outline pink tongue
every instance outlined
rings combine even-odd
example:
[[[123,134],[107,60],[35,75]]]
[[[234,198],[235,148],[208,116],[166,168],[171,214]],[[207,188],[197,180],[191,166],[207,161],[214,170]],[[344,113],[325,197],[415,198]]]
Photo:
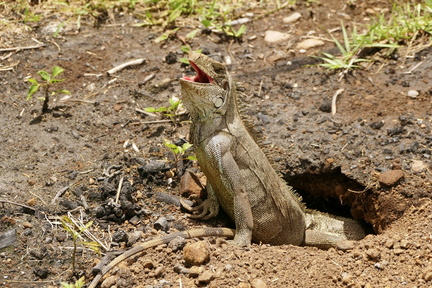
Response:
[[[193,68],[197,73],[198,74],[194,77],[192,78],[186,79],[188,80],[190,79],[190,81],[202,83],[211,83],[213,80],[206,74],[194,63],[190,61],[190,63]]]

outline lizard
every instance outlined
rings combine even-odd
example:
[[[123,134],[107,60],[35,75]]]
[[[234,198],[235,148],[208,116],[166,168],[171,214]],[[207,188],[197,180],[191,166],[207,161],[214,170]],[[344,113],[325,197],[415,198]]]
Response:
[[[274,169],[260,147],[256,142],[246,126],[239,111],[236,87],[226,66],[210,57],[193,51],[189,56],[189,63],[196,72],[196,76],[184,76],[180,79],[182,99],[191,116],[190,138],[200,167],[207,179],[207,199],[195,207],[182,204],[188,210],[199,213],[190,216],[204,220],[217,216],[220,206],[234,222],[236,231],[233,243],[239,246],[248,246],[251,242],[273,244],[311,245],[324,248],[334,246],[340,241],[362,239],[366,234],[360,222],[355,220],[307,209],[292,187],[287,184]]]
[[[191,115],[192,121],[190,132],[198,162],[207,178],[207,186],[208,198],[195,208],[181,201],[186,210],[202,212],[190,217],[206,220],[218,215],[220,205],[234,221],[236,229],[207,227],[177,232],[136,245],[118,256],[99,271],[88,287],[95,288],[103,276],[122,261],[147,249],[168,243],[175,238],[180,236],[186,239],[205,236],[234,237],[233,244],[240,246],[248,246],[251,241],[276,245],[282,244],[309,245],[325,248],[330,247],[343,240],[358,240],[364,237],[365,233],[357,221],[307,209],[290,186],[285,183],[272,167],[264,153],[255,141],[244,124],[238,110],[235,85],[225,65],[202,54],[192,52],[189,57],[190,64],[198,74],[193,77],[184,76],[180,81],[182,88],[182,97]]]

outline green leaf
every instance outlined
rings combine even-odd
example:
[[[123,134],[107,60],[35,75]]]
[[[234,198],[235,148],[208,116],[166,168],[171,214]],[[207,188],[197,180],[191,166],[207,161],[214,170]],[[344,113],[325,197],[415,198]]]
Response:
[[[58,66],[54,66],[52,69],[52,78],[55,78],[60,74],[64,72],[64,69]]]
[[[26,80],[34,84],[39,84],[37,80],[35,79],[31,78]]]
[[[212,22],[209,20],[203,20],[202,19],[201,24],[207,28],[211,26]]]
[[[190,32],[186,35],[186,39],[191,39],[195,37],[196,35],[200,30],[201,29],[196,29]]]
[[[193,161],[197,161],[197,157],[192,155],[188,156],[186,159]]]
[[[64,81],[66,79],[52,79],[54,78],[50,79],[49,83],[56,83]]]
[[[39,71],[36,73],[39,74],[42,80],[45,81],[49,81],[51,77],[48,72],[47,72],[43,70]]]
[[[176,28],[172,30],[170,30],[168,31],[163,34],[157,38],[155,39],[155,43],[159,43],[164,41],[168,39],[169,36],[176,33],[179,29],[180,28]]]
[[[245,25],[241,25],[241,26],[235,33],[235,37],[239,37],[243,35],[245,32],[247,28]]]
[[[185,64],[188,65],[190,64],[189,60],[186,58],[180,58],[179,60],[180,62]]]
[[[38,90],[40,86],[40,84],[36,82],[36,84],[32,84],[29,89],[27,96],[27,100],[30,100],[32,97]]]
[[[185,151],[192,147],[194,145],[188,142],[187,142],[182,145],[182,149]]]

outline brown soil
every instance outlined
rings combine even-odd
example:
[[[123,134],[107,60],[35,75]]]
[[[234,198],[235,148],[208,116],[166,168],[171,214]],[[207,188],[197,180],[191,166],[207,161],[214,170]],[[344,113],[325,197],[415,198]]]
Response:
[[[182,251],[161,246],[122,264],[111,274],[117,287],[432,287],[432,175],[431,171],[432,121],[432,48],[405,57],[405,49],[399,49],[399,57],[379,58],[374,66],[349,73],[339,82],[340,75],[314,65],[314,59],[307,57],[320,51],[312,49],[301,55],[294,47],[310,30],[328,38],[325,31],[339,26],[343,14],[347,25],[367,21],[366,9],[389,8],[387,1],[364,1],[353,8],[345,7],[345,1],[326,1],[325,5],[301,5],[285,9],[250,23],[243,41],[232,41],[211,33],[198,35],[191,44],[194,50],[200,48],[221,59],[232,57],[231,71],[244,93],[245,111],[260,132],[277,170],[300,193],[311,208],[363,220],[370,225],[372,234],[344,249],[321,250],[311,247],[253,245],[246,249],[234,247],[224,240],[210,237],[211,259],[199,267],[199,276],[181,272],[180,267],[185,266]],[[0,234],[16,228],[16,242],[0,251],[0,282],[3,287],[58,287],[60,281],[74,281],[70,273],[72,240],[60,225],[59,216],[70,214],[84,222],[95,221],[89,231],[113,250],[128,248],[121,233],[143,241],[178,230],[207,226],[232,226],[224,215],[207,222],[191,220],[175,205],[166,203],[168,195],[179,195],[179,177],[185,167],[198,172],[196,164],[185,160],[183,170],[175,165],[173,155],[162,143],[166,138],[181,144],[188,134],[188,125],[184,114],[176,124],[138,112],[137,108],[168,106],[168,98],[181,95],[177,79],[190,70],[179,62],[180,38],[173,38],[162,44],[154,44],[153,39],[161,34],[161,28],[132,28],[132,19],[126,14],[96,28],[85,20],[79,33],[71,24],[55,39],[47,28],[57,24],[55,17],[43,20],[29,30],[16,28],[2,30],[2,48],[35,45],[34,38],[46,44],[42,48],[0,53],[2,67],[14,67],[1,72],[0,127]],[[35,78],[40,69],[49,71],[55,65],[65,67],[61,87],[72,91],[70,99],[62,100],[63,95],[52,97],[49,112],[40,116],[41,104],[38,100],[25,101],[30,78]],[[77,276],[85,275],[89,282],[92,268],[100,257],[80,243],[77,258]],[[266,30],[288,32],[295,36],[287,43],[266,45],[263,35]],[[137,58],[145,58],[144,64],[125,69],[109,77],[105,72],[115,66]],[[333,117],[327,108],[335,91],[344,89],[337,102],[337,113]],[[383,184],[392,171],[402,170],[404,177],[388,186]],[[284,24],[282,19],[294,11],[304,15],[296,24]],[[120,197],[121,207],[112,206],[120,179],[124,179]],[[167,217],[168,227],[163,232],[155,222],[162,217]],[[172,52],[178,60],[169,65],[165,59]],[[192,29],[182,28],[177,35],[185,36]],[[319,50],[327,51],[335,47],[329,42]],[[420,93],[416,98],[408,97],[409,89]],[[205,281],[204,272],[211,272],[213,276]],[[65,191],[58,199],[54,199],[58,191]],[[117,237],[119,243],[111,243],[111,237]],[[257,39],[246,40],[255,34]],[[154,78],[144,81],[152,73]]]

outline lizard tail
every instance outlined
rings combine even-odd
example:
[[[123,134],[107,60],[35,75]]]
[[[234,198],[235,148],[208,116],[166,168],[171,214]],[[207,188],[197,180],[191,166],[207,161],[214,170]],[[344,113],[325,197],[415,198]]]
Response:
[[[121,262],[134,255],[146,249],[150,248],[155,247],[162,244],[167,244],[175,238],[180,237],[187,239],[198,237],[214,236],[225,237],[234,237],[235,233],[235,229],[223,228],[196,228],[198,229],[193,229],[174,233],[145,242],[138,245],[126,251],[122,254],[117,257],[99,271],[101,272],[95,276],[88,288],[95,288],[99,282],[102,277],[109,271]]]
[[[354,219],[340,217],[324,213],[313,211],[306,211],[305,216],[306,224],[305,241],[305,245],[310,246],[314,246],[326,249],[335,246],[338,242],[346,240],[359,240],[364,238],[367,233],[361,222]]]

